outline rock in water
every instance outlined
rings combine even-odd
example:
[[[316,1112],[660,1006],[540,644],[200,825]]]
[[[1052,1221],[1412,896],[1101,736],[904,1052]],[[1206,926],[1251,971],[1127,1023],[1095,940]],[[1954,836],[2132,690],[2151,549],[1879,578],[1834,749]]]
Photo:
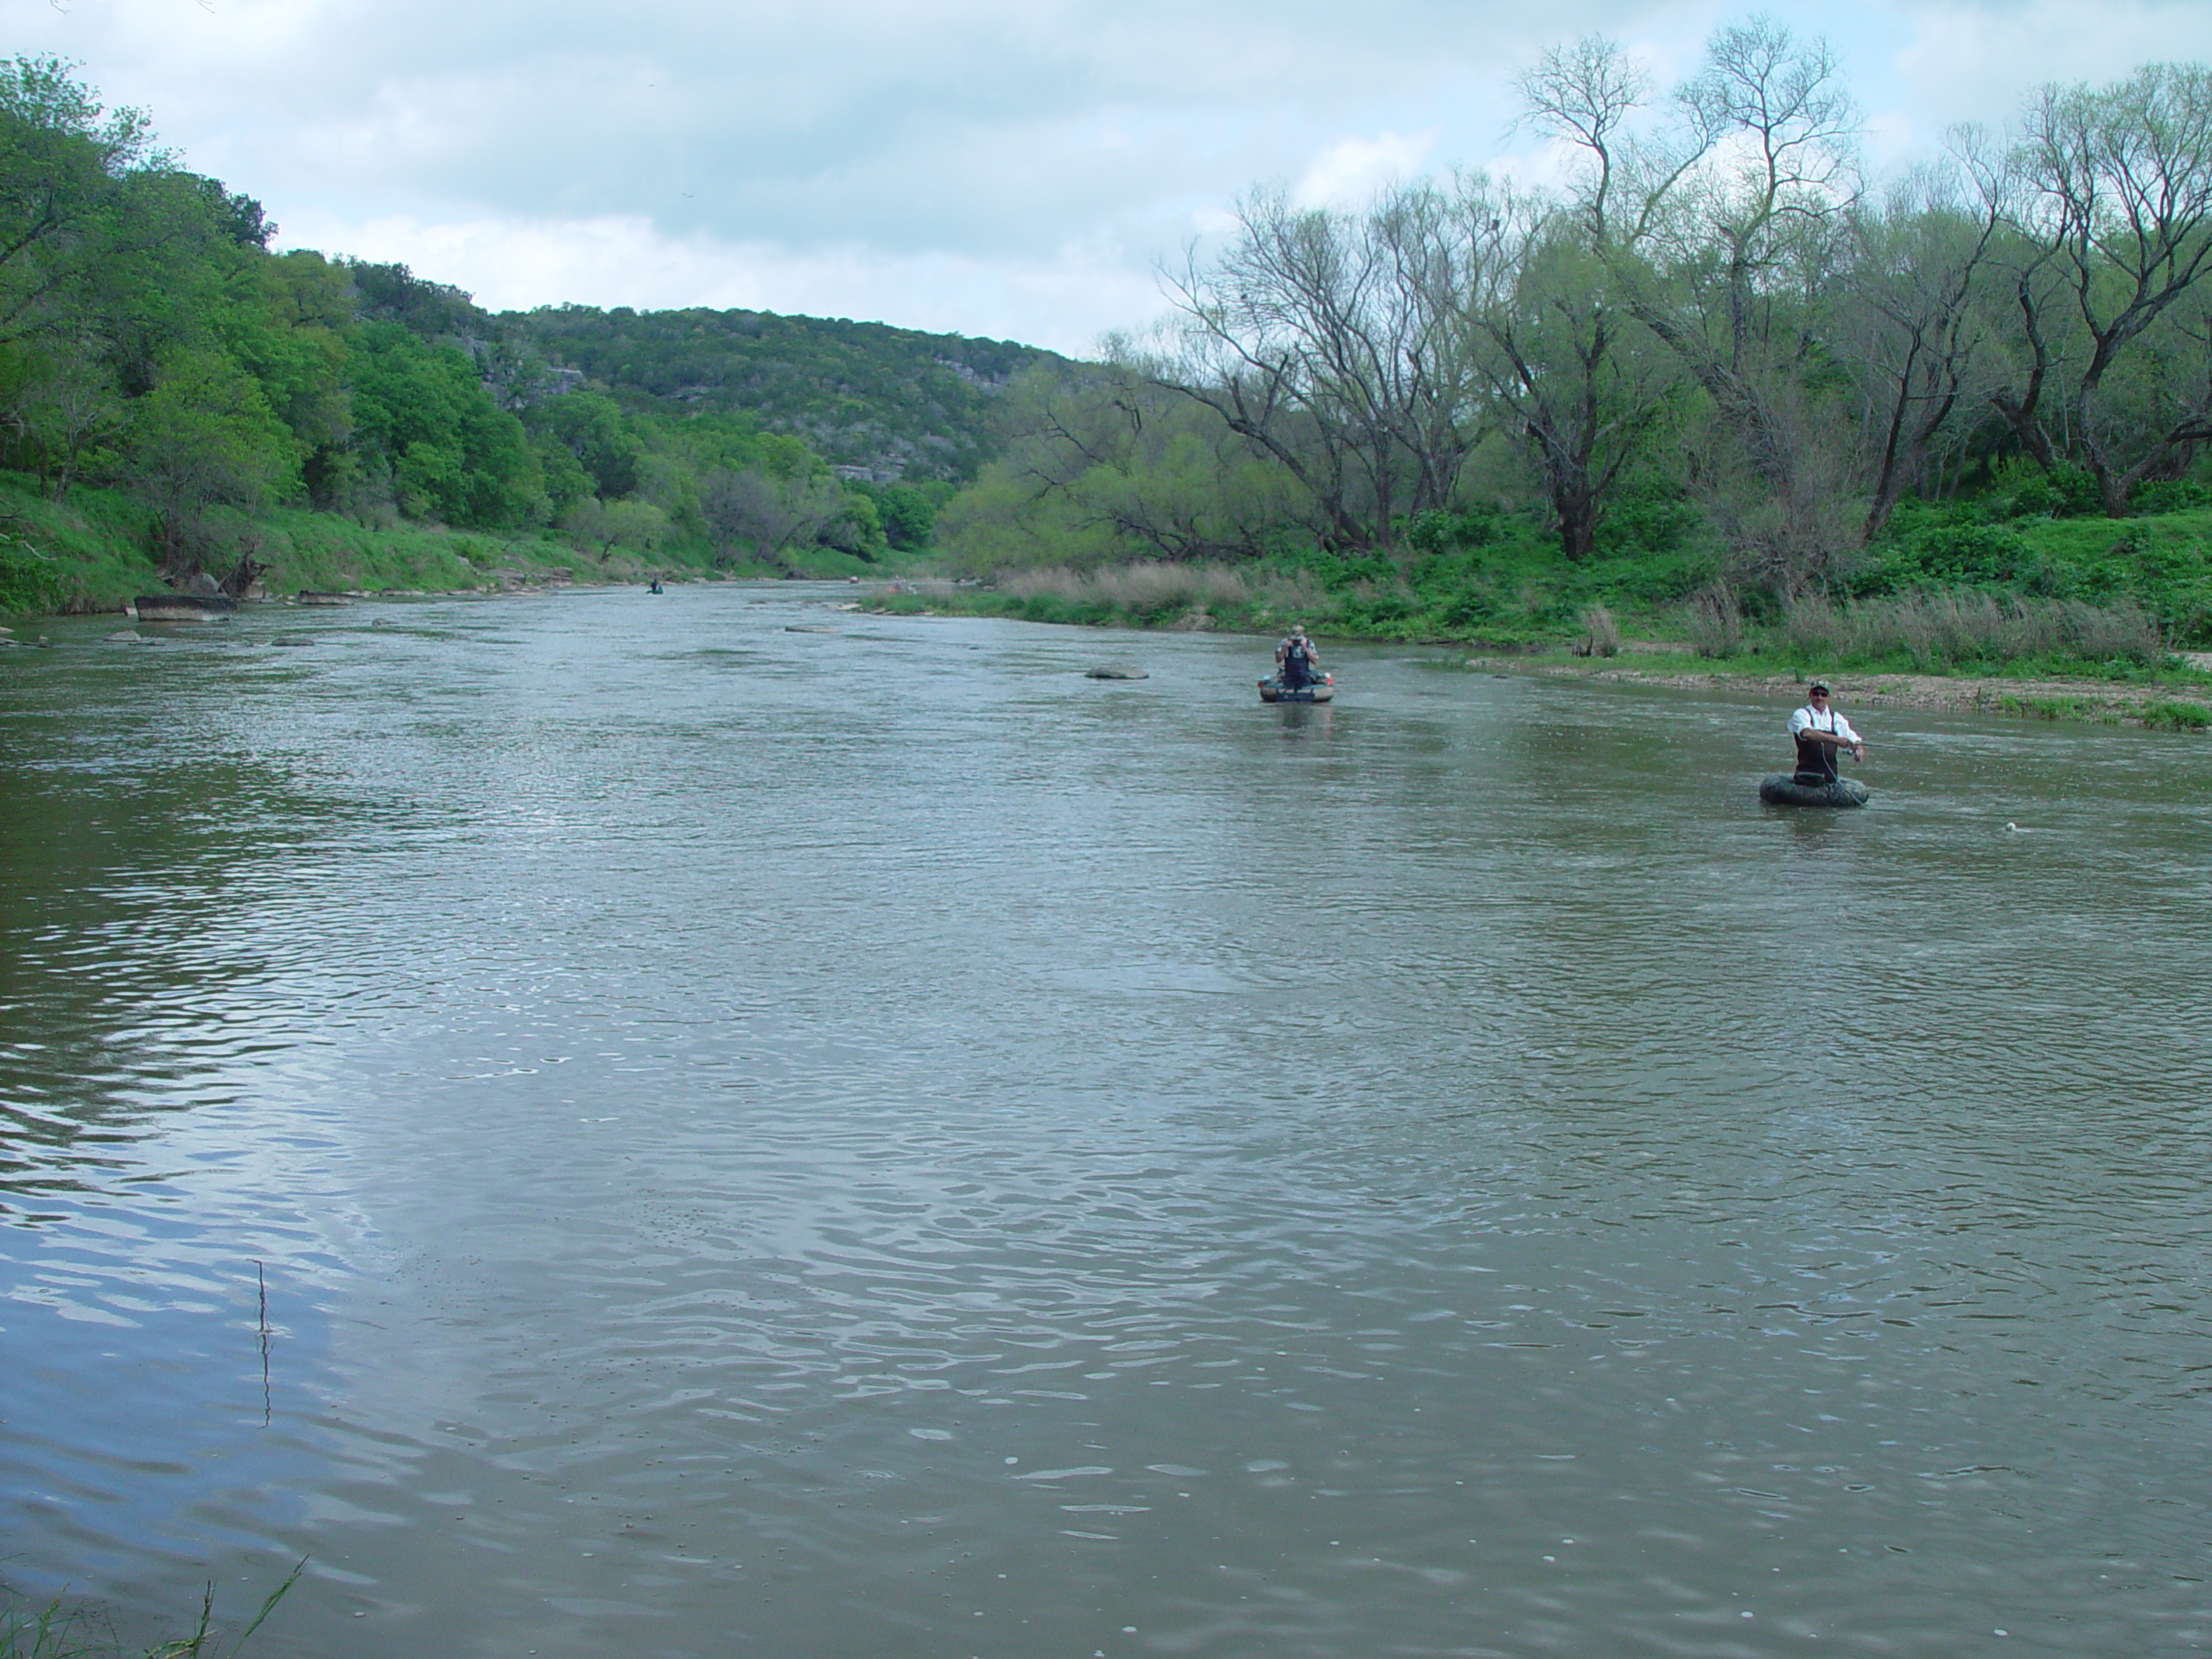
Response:
[[[1138,680],[1148,677],[1148,671],[1141,669],[1110,665],[1099,665],[1089,668],[1084,671],[1087,677],[1103,680]]]

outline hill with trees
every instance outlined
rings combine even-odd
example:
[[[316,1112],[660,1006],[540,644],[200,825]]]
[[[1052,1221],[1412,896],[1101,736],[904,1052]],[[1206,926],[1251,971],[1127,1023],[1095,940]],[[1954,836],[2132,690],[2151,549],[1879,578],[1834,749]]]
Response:
[[[798,435],[837,467],[878,482],[966,481],[996,448],[992,404],[1017,373],[1032,366],[1065,363],[1055,354],[1019,344],[895,328],[884,324],[731,310],[687,309],[654,312],[563,306],[504,315],[500,320],[549,363],[579,371],[628,404],[676,415],[694,411],[746,414],[770,430]]]
[[[863,324],[739,312],[607,313],[575,307],[493,315],[461,291],[397,266],[270,248],[275,230],[255,200],[177,166],[139,111],[111,111],[59,60],[0,61],[0,609],[106,608],[154,584],[463,586],[513,569],[579,569],[611,575],[850,573],[929,545],[937,509],[991,452],[995,397],[1016,370],[1055,359],[1022,346]]]

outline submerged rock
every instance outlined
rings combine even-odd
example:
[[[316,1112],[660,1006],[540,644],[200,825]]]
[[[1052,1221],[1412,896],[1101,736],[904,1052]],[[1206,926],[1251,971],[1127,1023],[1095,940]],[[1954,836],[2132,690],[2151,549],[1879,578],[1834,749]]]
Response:
[[[1138,680],[1148,678],[1148,671],[1135,668],[1110,665],[1096,665],[1084,670],[1086,677],[1103,680]]]

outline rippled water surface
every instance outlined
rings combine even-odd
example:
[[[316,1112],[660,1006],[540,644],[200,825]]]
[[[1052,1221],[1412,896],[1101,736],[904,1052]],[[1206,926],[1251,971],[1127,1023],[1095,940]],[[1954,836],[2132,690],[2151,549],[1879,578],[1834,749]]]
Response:
[[[2212,744],[2199,737],[1873,712],[1868,812],[1792,816],[1755,803],[1788,703],[1491,677],[1421,652],[1339,652],[1334,709],[1258,706],[1264,643],[842,614],[817,590],[719,588],[275,613],[128,645],[95,620],[0,661],[0,1581],[105,1600],[134,1637],[184,1618],[211,1576],[232,1625],[303,1554],[308,1573],[248,1651],[322,1659],[608,1655],[1043,1659],[1137,1656],[2183,1654],[2212,1645],[2206,1151],[2212,1141]]]

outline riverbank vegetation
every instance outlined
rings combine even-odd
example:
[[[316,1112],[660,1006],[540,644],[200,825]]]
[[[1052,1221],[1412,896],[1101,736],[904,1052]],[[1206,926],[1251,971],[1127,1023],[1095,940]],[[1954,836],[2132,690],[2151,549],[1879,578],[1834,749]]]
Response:
[[[496,315],[402,267],[271,249],[261,206],[161,153],[140,113],[111,111],[52,60],[0,67],[0,609],[105,609],[147,586],[450,589],[561,580],[935,575],[947,585],[885,590],[884,602],[1076,622],[1269,631],[1294,620],[1334,635],[1605,654],[1657,640],[1746,667],[2186,677],[2171,654],[2212,644],[2212,71],[2157,64],[2112,85],[2033,91],[2007,131],[1955,133],[1945,157],[1898,178],[1871,179],[1855,149],[1859,118],[1827,48],[1760,20],[1717,30],[1696,73],[1663,90],[1616,45],[1593,37],[1551,51],[1520,81],[1523,119],[1555,145],[1557,189],[1464,173],[1402,184],[1353,211],[1253,191],[1227,232],[1168,272],[1169,316],[1083,364],[1012,344],[753,313],[559,307]]]
[[[2108,86],[2050,86],[2027,95],[2010,130],[1957,132],[1944,159],[1887,181],[1867,176],[1854,143],[1860,120],[1827,48],[1765,20],[1719,29],[1697,73],[1665,92],[1617,45],[1593,38],[1552,51],[1521,81],[1523,120],[1553,139],[1567,182],[1547,191],[1470,173],[1407,183],[1349,213],[1255,190],[1221,245],[1168,273],[1173,314],[1152,333],[1115,340],[1103,364],[1033,368],[1005,400],[1007,451],[945,508],[938,530],[951,569],[990,590],[958,602],[1038,617],[1272,627],[1285,620],[1369,637],[1605,645],[1609,631],[1688,639],[1704,655],[1938,669],[2010,662],[2135,676],[2212,634],[2212,71],[2156,64]],[[1202,569],[1179,589],[1165,569]]]
[[[937,511],[976,467],[991,400],[1014,371],[1047,355],[1000,342],[745,312],[638,314],[570,307],[498,316],[404,267],[270,249],[276,229],[252,198],[187,170],[156,144],[143,112],[110,110],[58,60],[0,61],[0,610],[101,610],[162,582],[244,594],[261,587],[486,587],[501,569],[580,579],[851,574],[890,565],[929,543]]]

